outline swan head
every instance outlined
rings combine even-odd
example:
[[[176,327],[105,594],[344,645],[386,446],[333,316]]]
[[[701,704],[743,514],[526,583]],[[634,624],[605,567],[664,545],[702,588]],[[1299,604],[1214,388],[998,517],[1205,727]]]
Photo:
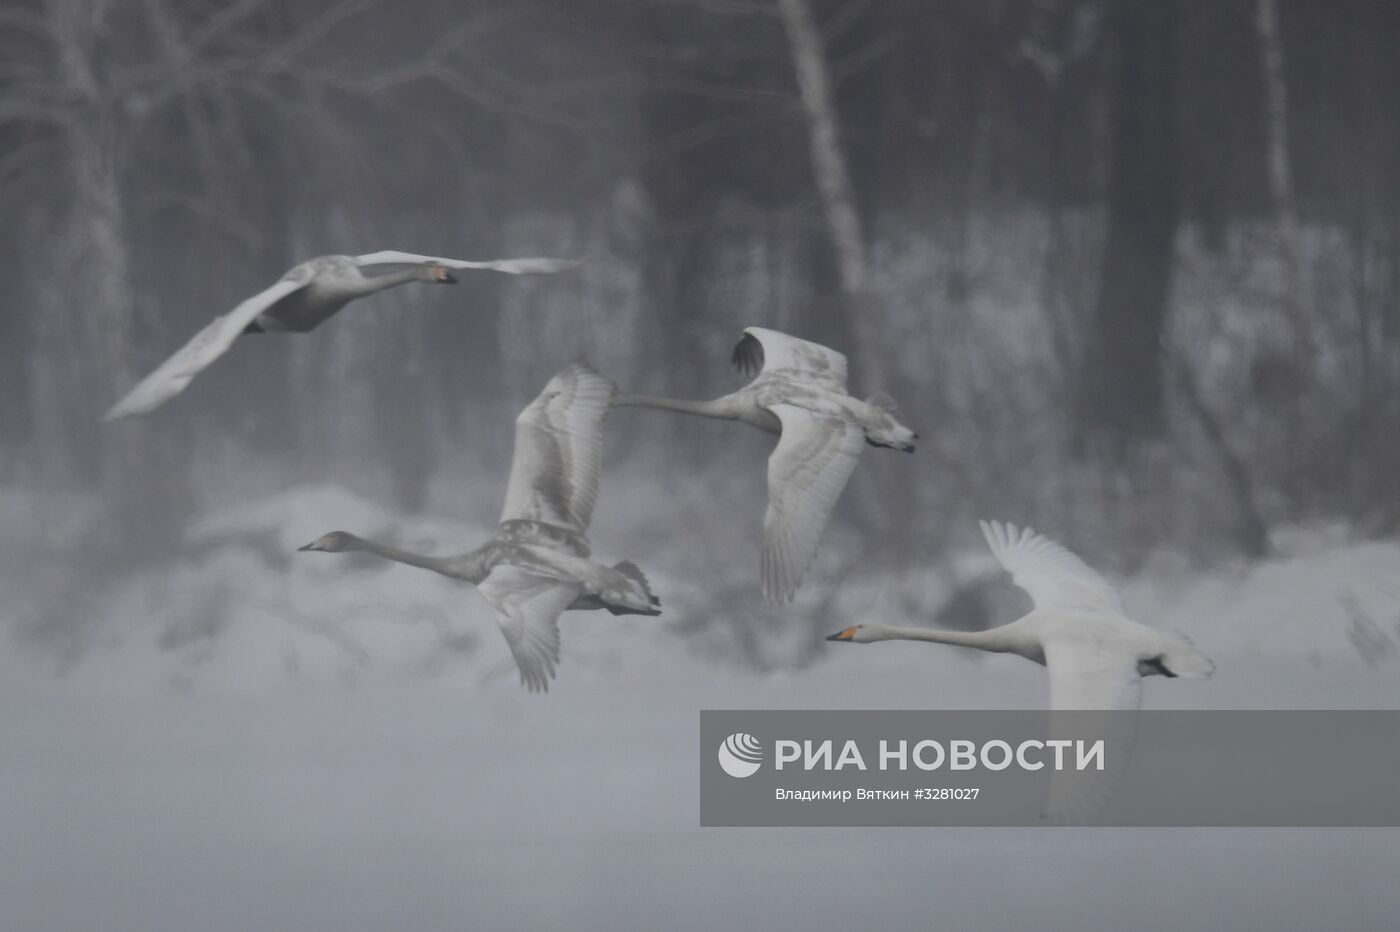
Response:
[[[912,453],[916,451],[916,443],[920,438],[918,433],[886,416],[887,423],[879,425],[874,429],[867,429],[867,442],[875,446],[888,448],[903,452]]]
[[[351,551],[360,549],[360,541],[356,536],[344,531],[333,531],[323,535],[314,541],[298,548],[298,551],[341,552]]]
[[[856,624],[827,637],[828,641],[847,643],[869,643],[881,639],[879,631],[873,626],[862,624]]]
[[[429,262],[426,266],[426,273],[429,281],[440,284],[455,284],[458,280],[447,268],[435,262]]]

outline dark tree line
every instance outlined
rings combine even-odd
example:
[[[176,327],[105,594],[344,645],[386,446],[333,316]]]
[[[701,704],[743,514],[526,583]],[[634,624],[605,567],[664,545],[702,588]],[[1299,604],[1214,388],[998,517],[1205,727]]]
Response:
[[[459,450],[454,435],[496,436],[500,399],[522,400],[550,367],[584,351],[609,358],[618,380],[687,395],[725,387],[724,347],[745,322],[782,327],[850,350],[857,392],[888,387],[932,418],[973,407],[998,412],[983,433],[1015,428],[1017,398],[958,400],[981,376],[954,377],[900,335],[923,330],[935,349],[967,308],[984,314],[1001,274],[1041,280],[1048,346],[1035,395],[1054,399],[1067,456],[1133,465],[1139,452],[1190,437],[1204,446],[1194,465],[1229,462],[1272,518],[1359,505],[1309,490],[1320,464],[1352,444],[1367,445],[1354,486],[1371,502],[1393,497],[1397,446],[1375,439],[1394,414],[1400,322],[1400,77],[1400,6],[1371,2],[1124,0],[526,0],[321,0],[13,0],[0,6],[0,271],[6,283],[0,356],[0,467],[13,481],[85,485],[133,503],[171,494],[171,476],[227,447],[249,457],[373,464],[391,474],[405,504],[420,505],[433,470]],[[572,283],[472,282],[453,299],[389,298],[303,343],[237,351],[186,399],[123,434],[97,430],[95,414],[196,327],[308,254],[390,247],[464,255],[567,252],[591,261]],[[1276,314],[1226,365],[1206,364],[1217,334],[1175,330],[1180,286],[1207,265],[1227,278],[1255,262],[1278,269],[1255,304]],[[1045,250],[991,273],[996,217],[1006,230],[1045,221]],[[977,470],[955,462],[928,483],[954,482],[977,486]],[[926,277],[890,271],[901,255],[923,255]],[[1200,393],[1186,404],[1171,373],[1183,365]],[[477,446],[499,462],[507,446],[496,438]],[[1239,280],[1220,285],[1231,296],[1256,288]],[[1005,441],[982,458],[1012,457]],[[1346,291],[1344,313],[1326,299]]]

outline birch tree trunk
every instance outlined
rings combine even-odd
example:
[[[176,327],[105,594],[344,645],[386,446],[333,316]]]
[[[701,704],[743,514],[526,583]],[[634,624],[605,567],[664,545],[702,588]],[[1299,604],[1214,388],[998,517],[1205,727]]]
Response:
[[[836,258],[842,310],[856,372],[851,385],[863,385],[866,396],[883,389],[898,389],[890,383],[892,373],[885,364],[885,346],[880,312],[869,287],[866,242],[840,137],[839,124],[823,34],[815,22],[808,0],[776,0],[789,44],[808,129],[812,168]],[[892,504],[887,494],[890,464],[885,460],[866,467],[867,478],[853,488],[865,534],[867,549],[898,546],[909,539],[901,532],[889,533]]]
[[[837,260],[843,310],[854,345],[853,352],[863,383],[870,388],[887,387],[880,318],[868,286],[868,269],[865,238],[839,135],[839,127],[823,37],[813,18],[808,0],[776,0],[791,50],[802,103],[807,120],[813,171]]]

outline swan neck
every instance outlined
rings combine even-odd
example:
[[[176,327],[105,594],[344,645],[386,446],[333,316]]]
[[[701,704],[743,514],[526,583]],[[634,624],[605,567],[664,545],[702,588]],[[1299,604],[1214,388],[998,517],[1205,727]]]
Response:
[[[722,419],[735,419],[736,415],[729,405],[725,403],[725,399],[703,400],[678,399],[653,396],[620,394],[613,399],[613,406],[648,407]]]
[[[392,561],[429,570],[448,576],[457,577],[461,574],[454,572],[450,561],[444,558],[416,553],[389,545],[357,537],[358,549],[375,554]]]
[[[943,629],[891,627],[885,626],[877,630],[875,640],[910,640],[973,648],[995,652],[1003,652],[1009,649],[1005,643],[1005,639],[994,631],[959,631]]]

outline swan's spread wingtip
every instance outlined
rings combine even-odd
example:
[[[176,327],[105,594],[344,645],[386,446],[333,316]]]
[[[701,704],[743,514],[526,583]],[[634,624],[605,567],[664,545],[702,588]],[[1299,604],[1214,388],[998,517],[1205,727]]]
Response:
[[[978,523],[983,537],[989,548],[995,553],[998,545],[995,522],[981,518]]]

